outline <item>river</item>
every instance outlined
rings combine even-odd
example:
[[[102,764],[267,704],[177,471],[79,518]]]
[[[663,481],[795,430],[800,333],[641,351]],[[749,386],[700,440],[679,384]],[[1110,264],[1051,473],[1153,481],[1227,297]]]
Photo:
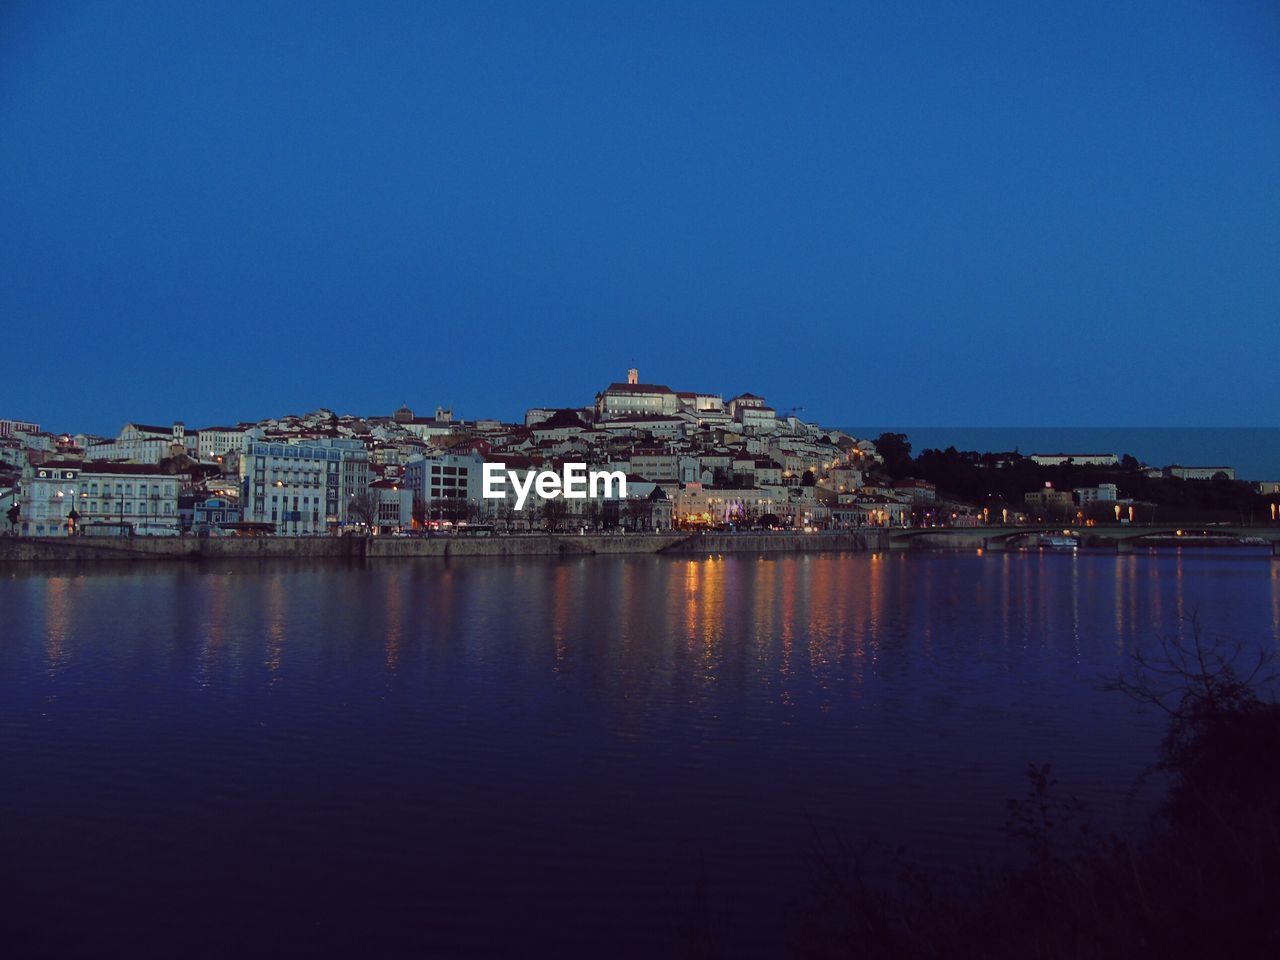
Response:
[[[735,957],[782,953],[788,904],[804,897],[814,875],[814,837],[878,838],[944,878],[1014,854],[1002,831],[1006,798],[1024,793],[1026,763],[1051,762],[1059,782],[1108,830],[1140,827],[1152,800],[1136,785],[1162,734],[1162,718],[1100,688],[1138,646],[1187,629],[1194,612],[1206,632],[1274,646],[1280,621],[1280,564],[1255,551],[1187,550],[1135,554],[846,554],[696,559],[655,556],[507,561],[493,559],[8,567],[0,571],[0,937],[25,955],[204,955],[343,952],[368,956],[669,955],[690,939],[708,938]]]

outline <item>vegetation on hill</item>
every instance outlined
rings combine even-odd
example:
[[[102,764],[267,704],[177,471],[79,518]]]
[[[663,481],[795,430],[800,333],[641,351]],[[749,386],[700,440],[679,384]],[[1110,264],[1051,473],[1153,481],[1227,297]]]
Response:
[[[1111,688],[1166,712],[1170,722],[1156,766],[1171,786],[1145,837],[1135,840],[1095,833],[1080,821],[1079,805],[1059,796],[1049,765],[1030,767],[1028,795],[1009,804],[1007,832],[1026,846],[1025,863],[1015,868],[997,869],[976,878],[964,894],[941,886],[919,870],[903,867],[890,887],[867,881],[867,854],[829,842],[823,847],[815,894],[794,911],[789,927],[795,955],[807,958],[985,958],[1244,957],[1275,955],[1280,946],[1280,911],[1276,911],[1276,891],[1280,889],[1280,706],[1262,696],[1273,680],[1270,657],[1261,654],[1247,663],[1240,648],[1206,640],[1194,622],[1190,639],[1167,640],[1153,656],[1137,659],[1132,672],[1113,681]]]
[[[882,434],[875,442],[886,473],[895,480],[911,477],[929,481],[937,487],[940,495],[981,507],[1022,506],[1025,493],[1046,488],[1046,484],[1065,491],[1107,483],[1116,484],[1120,498],[1153,507],[1138,519],[1191,520],[1248,524],[1270,521],[1272,504],[1280,501],[1275,495],[1259,495],[1250,485],[1221,476],[1208,480],[1189,480],[1160,476],[1148,476],[1141,462],[1126,453],[1115,467],[1074,465],[1042,466],[1017,452],[986,452],[928,449],[913,457],[910,441],[904,434]]]

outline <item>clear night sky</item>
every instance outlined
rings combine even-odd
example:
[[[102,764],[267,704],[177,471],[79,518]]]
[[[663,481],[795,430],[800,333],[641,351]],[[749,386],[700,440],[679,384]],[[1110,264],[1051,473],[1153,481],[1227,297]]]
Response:
[[[452,404],[459,414],[516,417],[529,405],[584,403],[634,360],[644,379],[731,394],[748,389],[828,423],[1274,425],[1280,352],[1280,12],[1274,3],[1027,4],[826,4],[6,3],[0,6],[0,316],[7,344],[0,415],[35,418],[51,429],[117,430],[126,419],[202,425],[327,406],[360,414]]]

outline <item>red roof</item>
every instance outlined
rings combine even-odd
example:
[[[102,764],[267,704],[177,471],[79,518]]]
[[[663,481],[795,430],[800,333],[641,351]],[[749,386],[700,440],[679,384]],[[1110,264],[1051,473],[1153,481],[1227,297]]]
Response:
[[[668,386],[652,384],[632,384],[615,382],[610,384],[603,393],[632,393],[646,393],[675,394]]]
[[[85,473],[97,473],[131,475],[169,475],[156,464],[147,464],[107,461],[85,461],[79,468]]]
[[[612,424],[630,424],[653,423],[677,423],[684,422],[680,417],[670,416],[635,414],[611,418],[608,423]]]

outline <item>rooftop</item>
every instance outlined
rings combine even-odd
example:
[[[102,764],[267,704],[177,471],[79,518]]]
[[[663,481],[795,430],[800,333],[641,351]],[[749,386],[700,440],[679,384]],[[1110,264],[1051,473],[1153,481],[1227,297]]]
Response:
[[[609,385],[603,393],[608,394],[632,394],[641,393],[674,394],[669,386],[653,384],[633,384],[614,382]]]

